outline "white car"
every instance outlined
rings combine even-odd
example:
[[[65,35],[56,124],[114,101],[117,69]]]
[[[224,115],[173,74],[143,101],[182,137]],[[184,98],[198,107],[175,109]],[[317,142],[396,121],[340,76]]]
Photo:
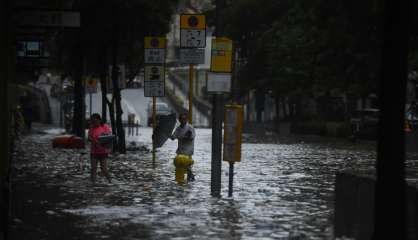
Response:
[[[170,109],[166,103],[162,102],[157,102],[156,105],[156,116],[163,115],[169,115],[173,113],[173,110]],[[152,125],[152,102],[149,102],[147,108],[147,116],[148,122],[147,120],[148,126],[150,126]]]

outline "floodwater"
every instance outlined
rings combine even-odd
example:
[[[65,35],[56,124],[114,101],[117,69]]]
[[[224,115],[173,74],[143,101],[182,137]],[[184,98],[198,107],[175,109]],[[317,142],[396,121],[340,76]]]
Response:
[[[41,135],[32,135],[23,140],[17,147],[18,152],[14,166],[14,182],[52,189],[59,192],[59,200],[54,201],[46,197],[26,195],[24,202],[29,206],[36,201],[43,205],[44,214],[58,218],[73,218],[78,219],[71,223],[81,238],[73,238],[69,235],[61,239],[249,239],[332,239],[332,229],[335,173],[341,170],[352,170],[370,172],[373,168],[376,155],[374,145],[353,145],[345,141],[338,142],[326,140],[316,142],[297,140],[268,143],[245,143],[242,147],[242,161],[235,164],[234,185],[234,193],[232,198],[227,198],[229,166],[225,162],[222,166],[222,198],[215,198],[210,195],[211,143],[211,129],[197,129],[193,169],[196,175],[196,181],[185,185],[177,185],[174,180],[174,169],[173,160],[175,156],[176,142],[170,140],[158,150],[155,165],[149,151],[129,152],[125,155],[111,156],[108,163],[114,183],[107,184],[103,177],[98,177],[98,182],[94,185],[89,182],[89,172],[88,155],[86,151],[51,149],[51,137],[57,132]],[[150,146],[151,128],[141,128],[138,136],[128,136],[127,143],[134,141],[139,146]],[[53,239],[49,227],[43,227],[43,239]],[[26,219],[18,219],[12,234],[18,235],[18,226],[25,223]],[[410,164],[416,165],[417,160],[411,160]]]

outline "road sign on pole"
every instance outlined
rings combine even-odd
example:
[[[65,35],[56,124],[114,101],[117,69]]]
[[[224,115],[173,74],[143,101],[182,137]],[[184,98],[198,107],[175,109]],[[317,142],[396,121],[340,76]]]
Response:
[[[97,79],[93,78],[86,78],[85,82],[86,90],[87,93],[96,93],[97,91]]]
[[[13,17],[17,22],[19,27],[60,27],[75,28],[80,27],[80,12],[74,11],[35,10],[24,10],[16,9]]]
[[[220,73],[208,72],[207,85],[207,91],[211,93],[215,93],[230,92],[231,86],[231,74],[229,73]]]
[[[230,168],[229,173],[228,196],[232,198],[233,188],[234,163],[241,161],[241,144],[242,140],[243,118],[243,109],[242,105],[225,105],[224,118],[224,138],[223,161],[229,162]]]
[[[144,72],[144,97],[165,97],[165,69],[164,65],[165,61],[166,41],[166,38],[162,37],[148,36],[144,38],[144,63],[146,64]]]
[[[233,46],[232,42],[233,41],[228,38],[224,37],[219,37],[212,39],[212,44],[211,65],[211,71],[214,72],[231,73],[232,71],[232,50]]]
[[[162,37],[149,37],[149,36],[144,38],[144,63],[147,64],[164,64],[165,62],[166,41],[166,38]]]
[[[243,122],[243,107],[240,105],[225,105],[224,116],[224,144],[223,157],[223,161],[234,162],[239,162],[241,159],[241,149]]]
[[[180,48],[204,48],[206,45],[206,24],[205,15],[187,14],[182,14],[180,17]]]
[[[205,62],[205,49],[199,48],[184,48],[180,49],[180,63],[187,64],[204,64]]]
[[[165,95],[165,71],[164,66],[154,65],[148,65],[150,66],[145,66],[145,70],[144,91],[144,96],[147,97],[164,97]]]

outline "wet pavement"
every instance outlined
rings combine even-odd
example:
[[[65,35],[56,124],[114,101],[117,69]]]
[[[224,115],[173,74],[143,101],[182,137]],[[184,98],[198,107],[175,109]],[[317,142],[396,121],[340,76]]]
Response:
[[[51,149],[51,138],[61,131],[52,129],[45,134],[31,134],[17,144],[13,170],[13,220],[10,226],[11,239],[219,239],[332,239],[332,229],[335,173],[341,170],[372,173],[376,156],[374,143],[352,145],[348,141],[313,137],[272,139],[268,143],[246,136],[247,141],[242,148],[242,162],[235,164],[234,187],[234,198],[228,198],[228,164],[222,163],[222,198],[210,197],[210,177],[211,129],[198,129],[194,156],[196,181],[182,186],[175,184],[173,160],[177,143],[169,140],[157,153],[157,159],[154,165],[149,151],[129,152],[125,155],[112,155],[109,160],[109,166],[114,182],[108,185],[103,177],[98,177],[98,184],[90,184],[88,155],[86,150]],[[140,146],[150,146],[151,128],[140,128],[140,136],[130,136],[126,142],[134,141]],[[408,179],[416,185],[418,162],[417,155],[408,155]]]

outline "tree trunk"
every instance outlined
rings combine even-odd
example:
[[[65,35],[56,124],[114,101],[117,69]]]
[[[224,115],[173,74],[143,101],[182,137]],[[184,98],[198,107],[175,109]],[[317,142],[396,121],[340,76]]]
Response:
[[[111,99],[110,103],[106,97],[106,103],[109,109],[109,116],[112,130],[112,134],[116,136],[117,136],[117,130],[115,120],[114,102],[114,98],[112,96],[112,101]],[[116,137],[115,144],[113,147],[113,151],[115,152],[116,150],[117,152],[118,140]]]
[[[118,80],[119,70],[117,62],[118,40],[118,35],[117,37],[118,32],[117,25],[118,24],[114,23],[113,30],[112,53],[112,73],[113,93],[114,97],[116,106],[115,105],[116,111],[116,123],[118,143],[118,148],[119,152],[123,154],[126,153],[125,136],[123,127],[122,122],[122,116],[123,112],[121,106],[121,95]]]
[[[107,65],[108,67],[107,60],[107,49],[105,45],[103,45],[103,50],[101,71],[100,80],[101,89],[102,99],[102,118],[104,123],[108,122],[107,121],[107,111],[106,107],[107,103],[107,88],[108,90],[107,81]]]
[[[82,77],[83,75],[83,64],[84,60],[83,49],[81,42],[81,36],[79,40],[78,51],[74,54],[77,54],[75,65],[75,73],[74,78],[75,82],[74,91],[74,102],[73,129],[73,133],[78,136],[84,139],[85,135],[85,91]]]
[[[275,94],[275,99],[276,115],[276,120],[275,118],[276,126],[276,131],[279,135],[280,131],[280,104],[281,100],[278,93]]]
[[[287,109],[286,98],[282,98],[281,101],[283,112],[283,116],[284,114],[283,118],[287,120],[288,120],[289,116]]]

